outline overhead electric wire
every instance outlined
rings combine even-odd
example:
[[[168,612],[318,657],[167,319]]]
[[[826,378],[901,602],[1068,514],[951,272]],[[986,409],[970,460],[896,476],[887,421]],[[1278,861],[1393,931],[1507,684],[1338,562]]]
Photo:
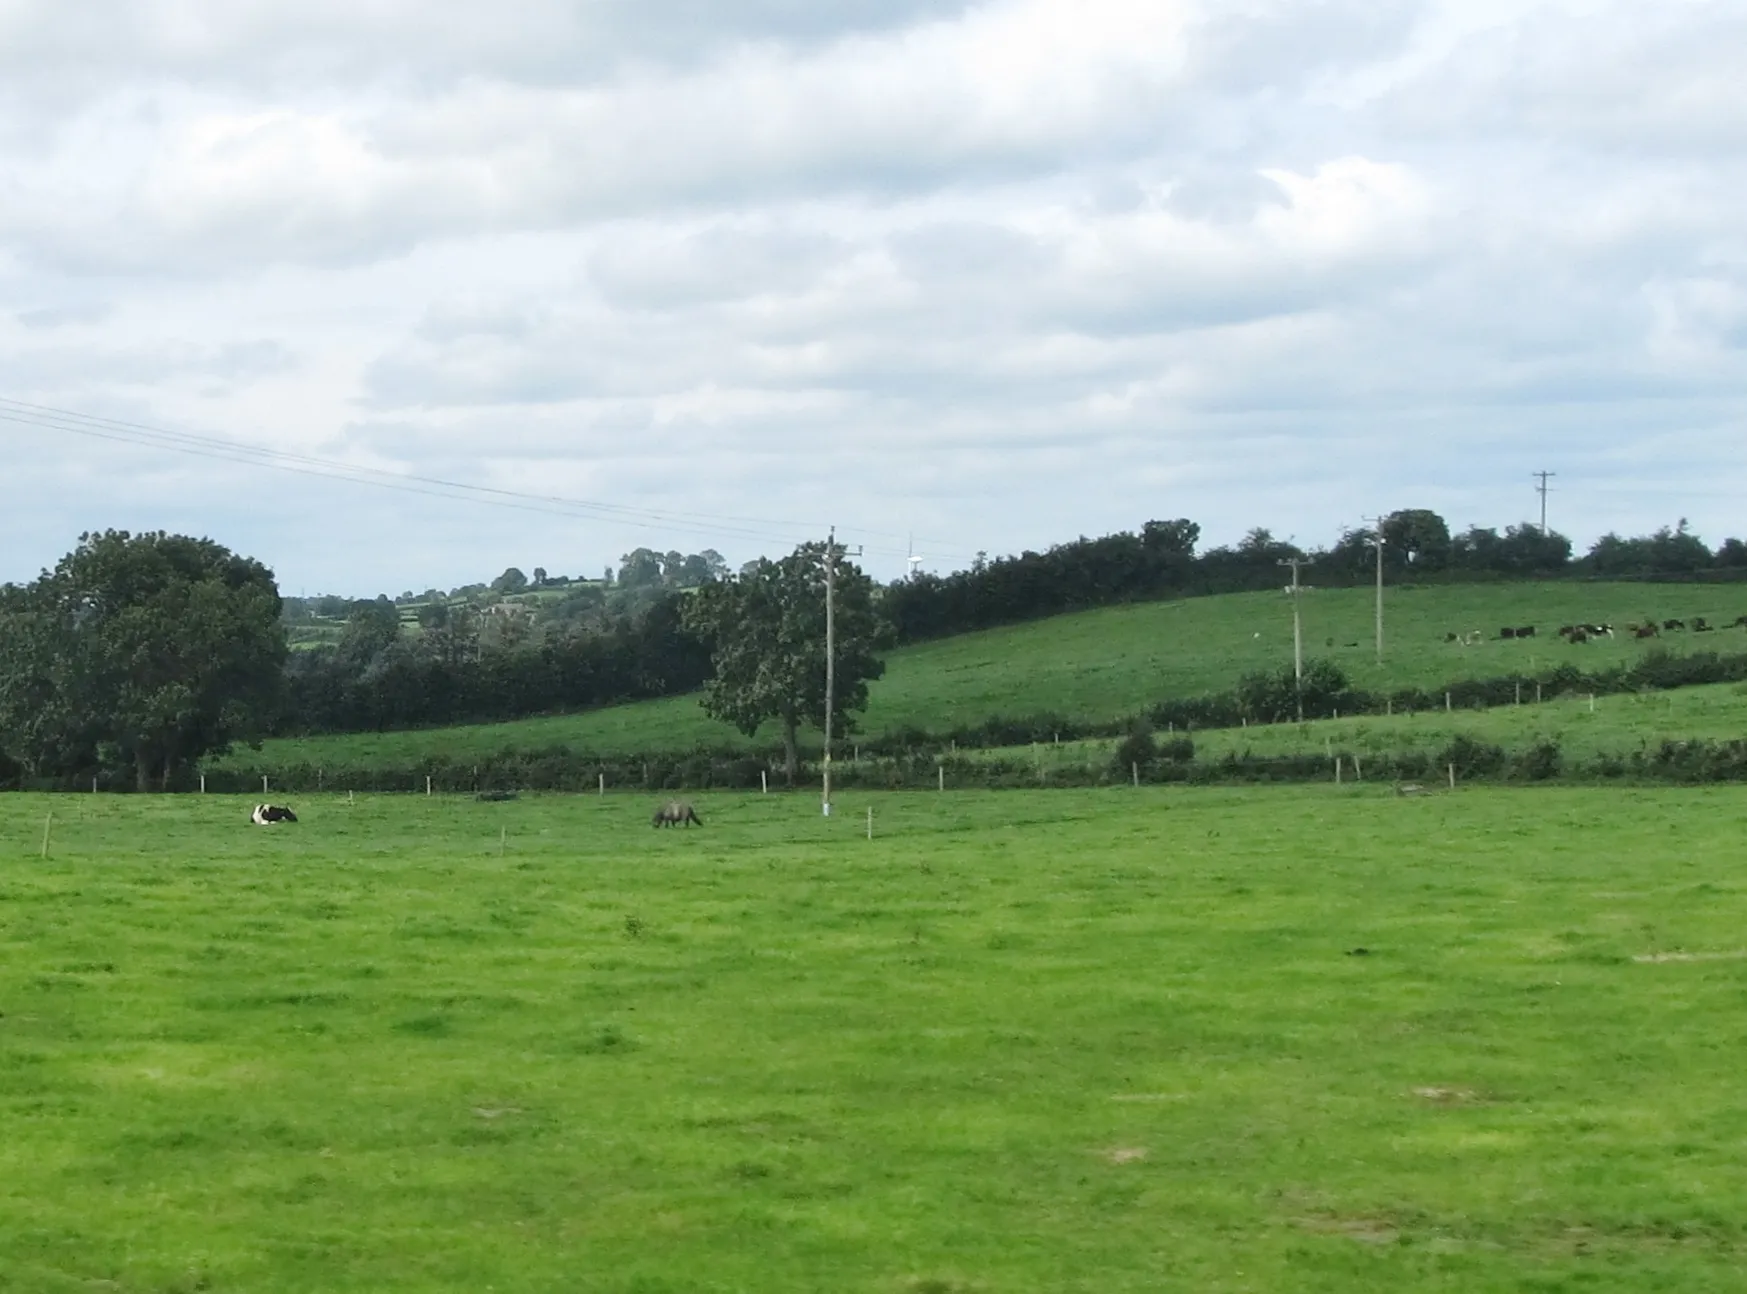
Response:
[[[473,484],[288,451],[0,397],[0,420],[208,459],[452,500],[565,516],[580,516],[642,528],[712,537],[724,536],[791,543],[827,527],[719,514],[645,508]],[[964,554],[933,550],[919,556],[962,560]],[[872,546],[870,550],[888,556],[909,556],[908,550]],[[893,537],[892,533],[840,526],[855,533]]]

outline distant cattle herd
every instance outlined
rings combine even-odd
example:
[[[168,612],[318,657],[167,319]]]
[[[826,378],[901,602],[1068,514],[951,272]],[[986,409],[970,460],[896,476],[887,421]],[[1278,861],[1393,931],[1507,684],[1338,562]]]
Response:
[[[1659,622],[1653,619],[1625,624],[1623,631],[1638,639],[1656,638],[1665,632],[1710,632],[1718,628],[1747,628],[1747,613],[1724,626],[1714,625],[1704,616],[1689,619],[1669,618]],[[1612,638],[1617,635],[1614,624],[1582,622],[1560,626],[1557,636],[1573,644],[1583,643],[1595,638]],[[1536,637],[1536,627],[1530,626],[1502,626],[1497,633],[1497,640],[1516,640]],[[1485,639],[1480,629],[1466,632],[1449,631],[1445,635],[1445,642],[1463,645],[1476,645]]]

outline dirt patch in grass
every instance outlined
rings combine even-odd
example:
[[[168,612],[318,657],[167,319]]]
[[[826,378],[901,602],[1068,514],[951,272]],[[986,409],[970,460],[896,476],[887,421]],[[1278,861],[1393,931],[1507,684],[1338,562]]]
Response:
[[[1633,961],[1637,963],[1697,962],[1735,960],[1747,959],[1747,950],[1731,950],[1727,951],[1699,952],[1672,951],[1634,955]]]
[[[1318,1234],[1338,1236],[1360,1243],[1379,1246],[1397,1243],[1400,1237],[1400,1229],[1386,1219],[1373,1217],[1328,1215],[1299,1218],[1295,1222],[1300,1228]]]
[[[1442,1105],[1455,1105],[1472,1103],[1481,1099],[1479,1095],[1474,1089],[1459,1086],[1428,1085],[1411,1088],[1412,1095],[1429,1102]]]
[[[1145,1148],[1128,1146],[1118,1146],[1107,1148],[1099,1152],[1104,1159],[1113,1164],[1123,1164],[1141,1161],[1147,1158],[1148,1152]]]

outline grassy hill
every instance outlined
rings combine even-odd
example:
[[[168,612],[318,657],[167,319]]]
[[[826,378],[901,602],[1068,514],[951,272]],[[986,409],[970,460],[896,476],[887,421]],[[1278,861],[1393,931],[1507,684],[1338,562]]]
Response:
[[[1226,595],[1100,609],[903,648],[889,653],[887,676],[874,685],[862,729],[873,734],[906,725],[935,730],[979,723],[992,715],[1055,713],[1086,720],[1117,719],[1159,699],[1227,690],[1245,673],[1283,666],[1292,659],[1290,602],[1280,593]],[[1305,653],[1338,661],[1357,687],[1377,690],[1536,670],[1571,661],[1591,668],[1634,659],[1650,647],[1747,651],[1747,636],[1739,629],[1639,642],[1625,636],[1573,646],[1555,637],[1559,625],[1575,621],[1611,622],[1701,616],[1725,624],[1747,610],[1747,588],[1629,583],[1531,582],[1508,584],[1392,588],[1387,590],[1385,660],[1379,666],[1373,648],[1373,591],[1367,588],[1315,590],[1302,595]],[[333,768],[413,763],[434,753],[456,758],[555,746],[620,752],[748,743],[730,728],[704,717],[694,697],[678,697],[576,714],[422,731],[280,740],[268,743],[265,759]],[[1537,626],[1533,640],[1499,641],[1496,631],[1503,626]],[[1446,643],[1445,633],[1478,631],[1485,639],[1475,646]],[[245,751],[235,762],[260,763],[264,756]]]
[[[1228,755],[1295,756],[1334,752],[1365,756],[1412,751],[1433,752],[1460,736],[1518,751],[1543,742],[1558,743],[1568,760],[1586,762],[1600,755],[1653,749],[1665,741],[1723,741],[1747,738],[1747,684],[1720,684],[1663,692],[1601,696],[1592,701],[1580,694],[1490,709],[1387,716],[1381,715],[1203,731],[1193,734],[1196,759],[1209,762]],[[1096,739],[1030,747],[998,747],[960,753],[961,760],[992,762],[1022,758],[1054,773],[1104,767],[1111,758],[1116,739]]]

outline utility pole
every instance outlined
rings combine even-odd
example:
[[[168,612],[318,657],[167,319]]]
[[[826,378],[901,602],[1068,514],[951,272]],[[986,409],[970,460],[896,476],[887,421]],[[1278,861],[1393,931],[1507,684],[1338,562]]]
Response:
[[[1284,590],[1292,599],[1294,646],[1294,671],[1297,720],[1303,722],[1302,687],[1302,637],[1300,607],[1300,596],[1306,586],[1300,585],[1299,576],[1301,567],[1307,564],[1305,559],[1296,556],[1276,562],[1279,566],[1291,568],[1293,582]]]
[[[1384,616],[1383,592],[1384,586],[1384,549],[1385,541],[1382,530],[1384,517],[1361,518],[1373,524],[1372,543],[1376,550],[1375,629],[1375,643],[1376,661],[1380,666],[1383,662]]]
[[[826,673],[824,731],[824,747],[822,765],[822,815],[829,816],[831,812],[831,781],[832,735],[835,686],[835,642],[834,609],[835,571],[837,555],[859,556],[862,550],[859,546],[852,552],[846,548],[840,550],[835,541],[835,532],[833,526],[829,533],[825,556],[826,624]]]
[[[1547,533],[1547,496],[1549,491],[1548,480],[1557,474],[1546,471],[1539,471],[1530,474],[1538,479],[1537,491],[1540,496],[1540,529],[1543,539]]]

